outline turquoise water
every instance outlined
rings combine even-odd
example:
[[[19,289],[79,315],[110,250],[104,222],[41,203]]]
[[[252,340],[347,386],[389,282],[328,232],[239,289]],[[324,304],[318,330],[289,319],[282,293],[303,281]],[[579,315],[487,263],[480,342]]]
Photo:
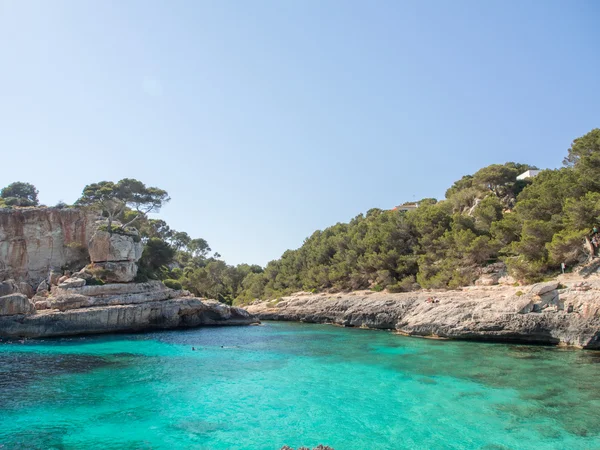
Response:
[[[0,449],[48,449],[278,449],[285,444],[292,446],[326,444],[338,449],[600,449],[600,371],[600,353],[540,347],[423,340],[382,332],[303,324],[269,323],[260,327],[205,328],[169,332],[0,343]]]

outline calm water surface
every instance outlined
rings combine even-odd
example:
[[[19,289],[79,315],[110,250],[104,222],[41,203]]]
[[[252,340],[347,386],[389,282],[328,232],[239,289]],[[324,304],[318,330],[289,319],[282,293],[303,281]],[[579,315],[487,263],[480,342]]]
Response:
[[[270,323],[260,327],[205,328],[171,332],[0,343],[0,449],[9,449],[278,449],[284,444],[292,446],[325,444],[340,449],[600,449],[600,353],[527,346],[433,341],[396,336],[390,333],[304,324]]]

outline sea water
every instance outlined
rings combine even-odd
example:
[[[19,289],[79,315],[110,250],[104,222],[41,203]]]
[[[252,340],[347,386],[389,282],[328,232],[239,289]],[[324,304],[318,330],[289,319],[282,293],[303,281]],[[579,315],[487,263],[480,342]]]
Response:
[[[278,449],[285,444],[293,447],[325,444],[337,449],[600,449],[600,353],[533,346],[437,341],[403,337],[388,332],[338,328],[332,326],[286,323],[267,323],[263,326],[207,328],[152,333],[0,342],[0,449]]]

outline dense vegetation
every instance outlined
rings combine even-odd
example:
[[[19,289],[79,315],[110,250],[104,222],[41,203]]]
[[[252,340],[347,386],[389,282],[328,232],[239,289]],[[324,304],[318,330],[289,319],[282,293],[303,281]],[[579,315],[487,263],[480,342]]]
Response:
[[[310,236],[299,249],[285,252],[280,259],[269,263],[263,273],[249,275],[243,282],[243,289],[237,301],[245,302],[258,297],[269,298],[296,291],[343,290],[370,288],[376,290],[405,291],[420,288],[454,288],[473,283],[483,265],[500,260],[504,261],[515,278],[523,282],[536,281],[557,270],[562,262],[570,266],[583,261],[590,256],[589,245],[584,245],[590,229],[597,224],[600,214],[600,129],[595,129],[574,141],[561,169],[541,171],[537,177],[520,181],[515,178],[526,170],[534,167],[518,163],[495,164],[463,177],[446,190],[446,200],[423,199],[417,209],[407,212],[373,209],[352,219],[349,223],[340,223]]]
[[[122,224],[114,232],[124,232],[126,224],[136,226],[145,245],[137,280],[160,279],[172,288],[185,288],[196,294],[229,303],[245,303],[257,298],[271,298],[300,290],[307,291],[369,289],[398,292],[424,288],[454,288],[473,283],[484,265],[502,260],[516,279],[523,282],[537,281],[556,271],[563,262],[569,266],[585,261],[593,250],[587,238],[591,228],[598,224],[600,213],[600,129],[595,129],[572,143],[562,169],[541,171],[535,178],[517,181],[516,176],[534,166],[512,162],[488,166],[471,175],[465,175],[448,189],[444,200],[424,199],[418,202],[418,208],[408,212],[374,209],[355,217],[348,223],[339,223],[322,231],[315,231],[298,250],[287,250],[280,259],[270,262],[265,269],[255,265],[228,266],[203,238],[192,239],[187,233],[171,229],[164,220],[148,218],[148,213],[157,211],[169,198],[167,192],[131,179],[87,185],[76,204],[98,209],[110,221],[117,220]],[[1,190],[0,206],[32,206],[38,204],[36,188],[28,183],[14,183]]]

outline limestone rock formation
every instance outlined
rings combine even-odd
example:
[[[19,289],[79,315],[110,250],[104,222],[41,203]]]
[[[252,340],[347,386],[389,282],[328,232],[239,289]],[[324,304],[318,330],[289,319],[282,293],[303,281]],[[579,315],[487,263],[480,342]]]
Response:
[[[512,278],[507,275],[507,269],[505,264],[501,262],[497,262],[499,263],[490,264],[480,269],[479,268],[480,276],[475,282],[475,286],[490,286],[500,284],[514,284],[514,279],[511,283],[506,283],[507,278]]]
[[[143,246],[139,239],[137,231],[132,230],[128,230],[127,234],[115,233],[117,232],[110,233],[99,229],[94,232],[89,242],[89,254],[92,262],[121,261],[136,261],[140,259],[143,251]]]
[[[137,273],[137,262],[141,257],[143,249],[143,245],[140,240],[136,230],[129,230],[125,233],[116,232],[110,233],[101,229],[97,229],[92,236],[89,242],[89,252],[93,270],[99,274],[98,277],[109,283],[123,283],[132,281],[135,277]]]
[[[182,291],[176,291],[168,288],[158,281],[143,283],[88,285],[68,281],[77,279],[70,279],[58,286],[53,286],[49,296],[45,297],[36,295],[32,301],[22,294],[13,294],[0,298],[0,337],[40,337],[150,330],[207,325],[244,325],[259,323],[257,319],[242,308],[231,307],[216,301],[191,297],[182,297]]]
[[[26,282],[32,286],[36,286],[46,278],[52,269],[60,270],[65,267],[81,267],[88,262],[87,244],[96,218],[94,214],[73,208],[41,208],[0,209],[0,281],[11,278],[19,282]]]
[[[34,306],[30,299],[28,299],[26,295],[18,293],[14,293],[0,297],[0,316],[9,316],[25,314],[31,314],[35,311]]]
[[[11,279],[0,282],[0,297],[3,296],[19,292],[19,287],[15,281]]]
[[[396,330],[402,334],[440,338],[528,342],[548,344],[560,344],[592,349],[600,349],[600,281],[588,282],[584,291],[578,284],[560,290],[558,282],[543,283],[527,288],[501,286],[465,288],[459,291],[428,291],[394,294],[365,291],[337,295],[300,293],[271,302],[260,302],[247,307],[248,311],[264,320],[285,320],[335,324],[344,326],[361,327]]]
[[[31,285],[25,282],[21,282],[17,283],[14,279],[9,279],[4,281],[0,282],[0,297],[6,295],[14,293],[20,293],[25,295],[29,298],[33,297],[34,293],[35,293]]]

